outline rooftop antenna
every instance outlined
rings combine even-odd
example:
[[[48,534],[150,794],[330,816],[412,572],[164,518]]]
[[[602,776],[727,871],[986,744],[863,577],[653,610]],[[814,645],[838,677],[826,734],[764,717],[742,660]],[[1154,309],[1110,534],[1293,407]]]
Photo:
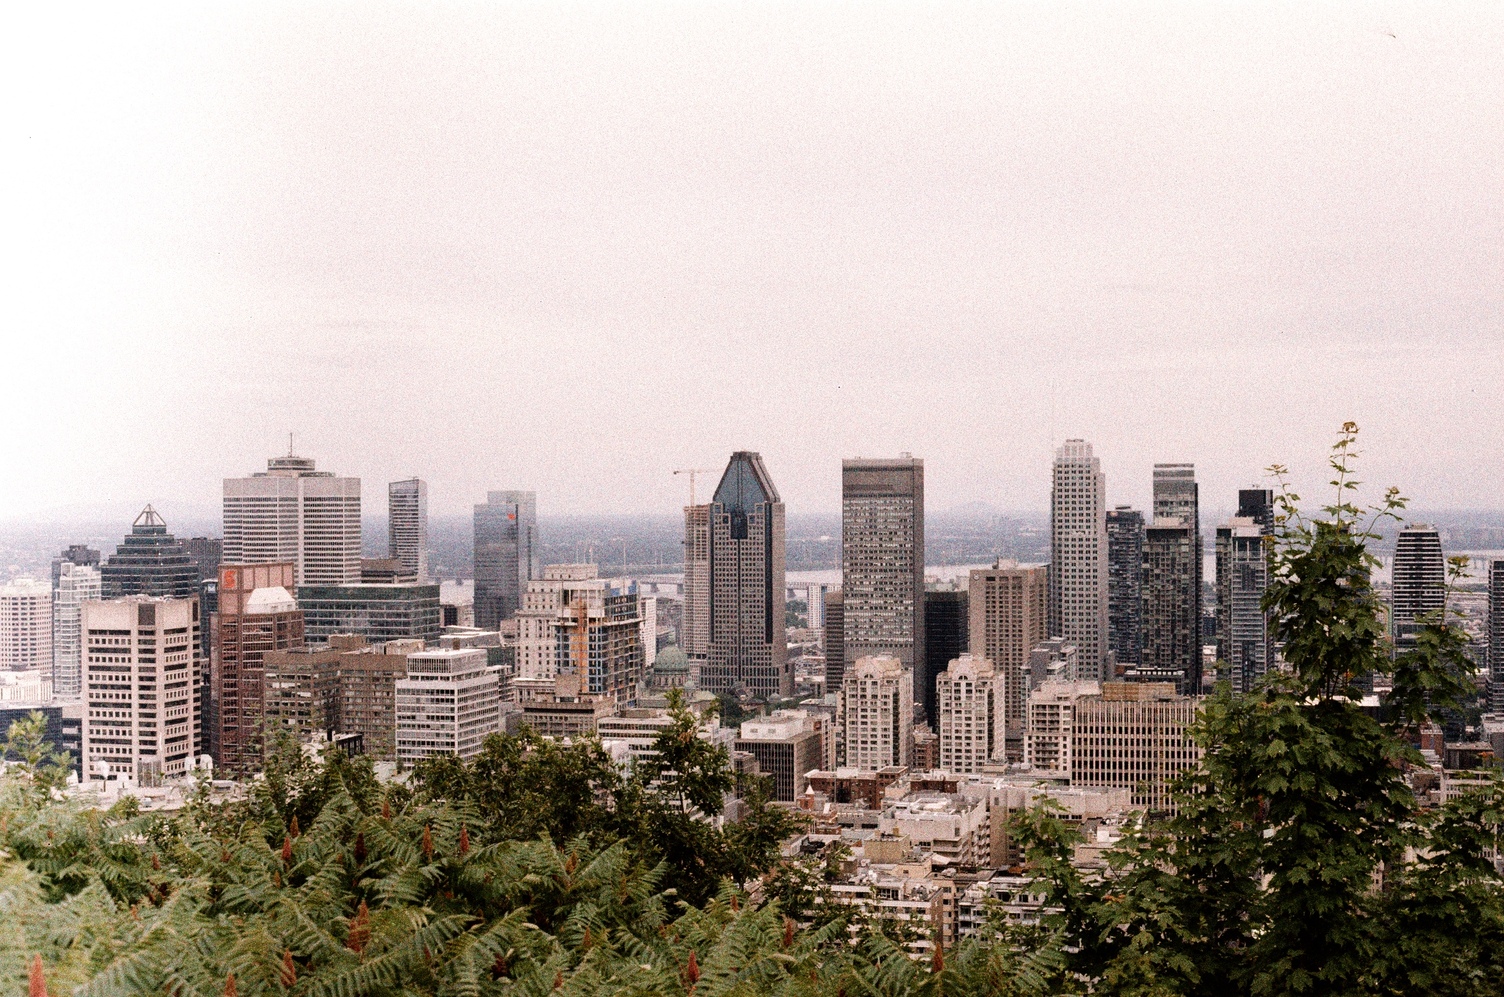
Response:
[[[290,457],[294,455],[293,440],[293,433],[289,431],[289,445],[288,456]]]

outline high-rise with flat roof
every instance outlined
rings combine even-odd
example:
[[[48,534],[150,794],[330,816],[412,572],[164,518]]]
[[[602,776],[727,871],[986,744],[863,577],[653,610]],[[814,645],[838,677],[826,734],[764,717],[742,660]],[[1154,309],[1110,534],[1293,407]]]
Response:
[[[1153,467],[1153,524],[1168,524],[1170,520],[1178,520],[1189,531],[1191,550],[1188,566],[1192,575],[1180,587],[1189,592],[1191,597],[1190,613],[1194,625],[1190,638],[1196,660],[1194,669],[1197,686],[1186,691],[1199,692],[1204,546],[1200,530],[1199,509],[1199,486],[1195,479],[1193,463],[1159,463]],[[1146,628],[1150,625],[1147,616],[1144,622]],[[1146,634],[1146,642],[1151,638]]]
[[[84,641],[84,715],[82,727],[82,769],[84,780],[103,780],[108,773],[128,776],[148,786],[165,777],[181,776],[191,768],[200,738],[197,691],[200,687],[200,607],[197,597],[173,598],[135,595],[82,604],[81,625]]]
[[[848,662],[870,655],[890,655],[898,658],[916,677],[915,699],[931,707],[933,697],[926,693],[926,661],[924,651],[924,462],[906,454],[894,459],[850,459],[842,461],[842,580],[844,624],[844,653]]]
[[[1049,573],[1049,636],[1063,636],[1078,648],[1083,679],[1100,678],[1111,655],[1108,643],[1108,547],[1105,513],[1105,476],[1089,442],[1068,439],[1056,452],[1052,472],[1051,515],[1051,561]]]
[[[102,586],[97,551],[92,564],[67,560],[66,551],[64,556],[54,560],[52,567],[52,663],[53,693],[56,698],[71,700],[81,696],[83,651],[81,607],[83,603],[102,599]]]
[[[1143,629],[1142,652],[1139,664],[1128,669],[1128,675],[1139,681],[1173,682],[1182,694],[1196,694],[1200,690],[1201,662],[1199,603],[1194,588],[1200,575],[1193,563],[1197,558],[1197,535],[1182,517],[1172,516],[1156,520],[1145,529],[1142,579]]]
[[[416,652],[407,656],[407,676],[395,682],[396,753],[399,764],[408,766],[427,758],[449,754],[466,760],[479,753],[486,737],[499,731],[500,719],[499,679],[496,670],[488,666],[485,649],[445,649]]]
[[[846,672],[844,686],[845,761],[848,766],[868,772],[891,766],[909,766],[913,755],[913,684],[911,672],[900,659],[890,655],[859,657]]]
[[[696,635],[704,633],[706,655],[700,668],[700,688],[716,693],[740,690],[753,697],[790,696],[793,690],[792,669],[788,661],[785,632],[784,506],[759,453],[741,451],[733,453],[710,504],[686,510],[686,574],[699,570],[702,588],[692,593],[687,581],[684,615],[686,633],[692,644],[685,649],[695,661]]]
[[[0,587],[0,670],[19,670],[40,669],[50,676],[53,660],[53,615],[51,586],[44,582],[31,579],[16,579]]]
[[[1127,506],[1119,506],[1106,512],[1106,528],[1108,539],[1108,595],[1109,645],[1119,666],[1139,664],[1142,648],[1142,567],[1144,536],[1144,522],[1142,513]]]
[[[439,584],[365,583],[344,585],[306,585],[297,587],[295,595],[300,609],[304,613],[307,638],[311,641],[325,641],[334,634],[354,634],[376,642],[405,639],[436,640],[443,628]]]
[[[984,657],[967,653],[953,660],[937,677],[937,694],[939,767],[952,773],[967,774],[978,772],[984,764],[1003,757],[1005,745],[1004,700],[1005,677]]]
[[[1504,558],[1490,561],[1488,577],[1488,655],[1490,670],[1489,703],[1493,712],[1504,712]]]
[[[1218,527],[1215,541],[1216,555],[1217,627],[1218,659],[1225,664],[1233,692],[1247,692],[1266,674],[1273,663],[1273,648],[1266,615],[1262,607],[1263,596],[1268,586],[1268,545],[1271,539],[1269,528],[1251,516],[1239,516]]]
[[[1199,764],[1202,751],[1189,734],[1199,704],[1198,698],[1178,695],[1171,683],[1103,683],[1099,695],[1082,696],[1074,700],[1070,757],[1072,786],[1129,789],[1133,805],[1161,813],[1175,810],[1172,788],[1178,776]]]
[[[416,477],[388,484],[389,511],[388,558],[397,560],[403,580],[426,582],[428,578],[428,507],[426,482]]]
[[[969,580],[969,646],[971,653],[987,659],[1003,677],[1003,708],[1009,736],[1021,737],[1028,684],[1025,675],[1032,649],[1046,637],[1049,568],[1042,565],[1020,565],[1012,561],[1000,561],[991,568],[972,569]]]
[[[1438,530],[1432,527],[1416,524],[1403,528],[1397,536],[1392,568],[1391,595],[1391,634],[1396,654],[1403,653],[1416,647],[1416,636],[1430,618],[1444,607],[1446,598],[1446,562]]]
[[[827,693],[837,693],[843,686],[845,669],[844,646],[844,599],[842,591],[837,589],[825,595],[824,615],[825,689]]]
[[[293,563],[296,585],[359,583],[360,579],[361,535],[361,479],[316,471],[314,459],[290,455],[268,459],[266,471],[223,480],[223,561],[232,565]]]
[[[1251,488],[1238,490],[1238,517],[1251,519],[1267,532],[1273,532],[1275,513],[1274,493],[1272,489]]]
[[[475,625],[481,629],[494,630],[502,620],[511,618],[519,608],[528,582],[538,577],[540,568],[537,527],[536,493],[531,490],[488,491],[487,502],[474,506],[474,603]]]
[[[951,662],[969,650],[969,583],[963,580],[959,585],[950,583],[928,583],[924,595],[924,661],[920,676],[917,680],[922,708],[931,728],[938,730],[937,678]]]

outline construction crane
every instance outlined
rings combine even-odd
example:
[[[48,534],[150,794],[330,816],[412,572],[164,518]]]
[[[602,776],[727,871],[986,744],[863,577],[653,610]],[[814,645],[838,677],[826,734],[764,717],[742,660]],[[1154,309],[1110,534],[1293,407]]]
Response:
[[[689,475],[690,487],[690,506],[696,505],[696,475],[702,473],[713,473],[716,469],[694,468],[688,468],[684,469],[675,469],[672,473],[677,476],[683,474]]]

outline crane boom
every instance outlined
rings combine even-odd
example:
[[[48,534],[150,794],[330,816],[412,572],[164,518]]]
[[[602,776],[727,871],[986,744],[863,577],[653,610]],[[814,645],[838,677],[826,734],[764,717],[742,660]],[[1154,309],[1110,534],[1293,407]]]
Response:
[[[675,476],[685,474],[689,475],[690,491],[690,506],[696,505],[696,476],[701,473],[713,473],[715,469],[699,468],[686,468],[682,469],[676,469],[672,472]]]

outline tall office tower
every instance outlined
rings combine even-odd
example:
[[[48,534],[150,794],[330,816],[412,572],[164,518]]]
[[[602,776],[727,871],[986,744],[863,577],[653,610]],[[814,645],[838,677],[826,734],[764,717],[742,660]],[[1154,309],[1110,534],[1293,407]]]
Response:
[[[846,671],[844,686],[845,765],[867,771],[873,771],[890,766],[909,766],[913,752],[913,682],[911,672],[900,659],[889,655],[860,657]]]
[[[131,531],[100,569],[103,597],[109,599],[138,594],[179,598],[200,596],[201,581],[198,571],[183,543],[169,533],[164,520],[149,504],[135,520]]]
[[[518,629],[516,654],[519,678],[555,681],[555,696],[566,699],[588,697],[609,698],[624,704],[635,698],[636,686],[644,671],[641,607],[635,584],[623,588],[610,579],[599,578],[595,564],[545,565],[542,578],[530,581],[516,618]]]
[[[685,525],[684,558],[684,592],[679,643],[689,660],[691,673],[697,675],[702,672],[709,656],[710,645],[712,588],[711,579],[711,505],[693,505],[684,507]]]
[[[854,459],[842,461],[842,587],[844,598],[844,653],[848,662],[868,655],[894,655],[913,673],[916,682],[915,699],[928,704],[931,700],[920,686],[925,682],[924,621],[924,462],[905,454],[895,459]]]
[[[428,579],[428,510],[426,481],[416,478],[389,483],[389,530],[388,557],[398,561],[404,580],[423,582]]]
[[[1446,592],[1446,564],[1439,533],[1435,528],[1422,525],[1411,525],[1401,530],[1397,538],[1392,570],[1391,609],[1391,633],[1396,654],[1415,648],[1416,636],[1430,615],[1444,608]]]
[[[296,585],[355,583],[360,580],[361,532],[361,479],[335,476],[330,472],[316,472],[314,460],[290,455],[268,459],[266,472],[223,480],[223,560],[230,564],[294,563]]]
[[[238,774],[251,774],[260,770],[263,756],[261,732],[264,702],[264,659],[267,652],[302,648],[305,644],[304,617],[291,592],[296,571],[293,563],[220,566],[218,611],[212,619],[211,699],[217,727],[210,742],[217,766]]]
[[[839,692],[843,687],[845,670],[844,647],[844,597],[840,588],[826,594],[824,602],[825,678],[825,690],[827,694]]]
[[[1262,525],[1253,516],[1239,516],[1218,527],[1215,540],[1216,554],[1217,626],[1218,659],[1226,665],[1233,692],[1247,692],[1266,674],[1273,661],[1273,649],[1266,615],[1262,607],[1262,599],[1268,585],[1269,526]]]
[[[197,696],[201,674],[200,609],[197,597],[173,598],[134,595],[82,605],[81,624],[85,642],[85,697],[81,752],[83,778],[103,781],[108,774],[126,775],[145,785],[186,773],[192,766],[200,734]]]
[[[71,700],[78,698],[82,690],[83,643],[81,625],[82,603],[102,599],[102,585],[97,552],[93,564],[68,561],[66,551],[64,556],[54,560],[52,567],[52,674],[54,698]]]
[[[1272,532],[1274,525],[1275,510],[1273,489],[1252,488],[1250,489],[1240,489],[1238,493],[1238,517],[1251,519],[1267,532]]]
[[[1004,678],[1004,708],[1008,737],[1022,737],[1028,684],[1025,674],[1032,650],[1046,637],[1047,603],[1051,571],[1043,565],[1021,566],[1012,561],[1000,561],[992,568],[972,569],[969,582],[969,647],[971,652],[992,662]]]
[[[1194,464],[1155,464],[1153,470],[1153,523],[1177,517],[1192,531],[1193,558],[1191,567],[1195,573],[1190,585],[1194,600],[1194,620],[1196,627],[1193,637],[1199,668],[1204,570],[1203,564],[1204,548],[1199,519],[1199,488],[1194,476]],[[1199,688],[1190,691],[1199,693]]]
[[[715,694],[739,689],[756,698],[792,695],[794,678],[787,656],[785,629],[785,581],[784,506],[758,453],[742,451],[733,454],[708,508],[710,536],[708,653],[700,672],[700,687]],[[686,591],[686,620],[691,609]],[[695,517],[685,516],[688,525]]]
[[[53,663],[53,618],[51,585],[23,577],[0,587],[0,670],[42,669],[50,676]]]
[[[1135,665],[1139,663],[1142,649],[1142,571],[1144,524],[1142,513],[1127,506],[1119,506],[1106,512],[1106,526],[1108,541],[1108,598],[1109,644],[1118,665]]]
[[[495,630],[501,621],[510,618],[518,609],[528,582],[539,576],[539,561],[535,491],[488,491],[487,503],[474,506],[474,600],[475,626],[485,630]]]
[[[951,662],[969,650],[969,591],[967,587],[948,584],[942,585],[928,585],[924,593],[924,660],[918,683],[924,713],[932,729],[938,730],[937,678]]]
[[[1489,704],[1493,712],[1504,712],[1504,560],[1494,560],[1490,563],[1488,581],[1488,658],[1490,669]]]
[[[1049,573],[1049,636],[1063,636],[1078,648],[1084,679],[1101,677],[1110,658],[1108,642],[1107,540],[1105,512],[1105,476],[1090,444],[1080,440],[1068,440],[1057,450],[1053,466],[1051,504],[1051,563]]]
[[[937,677],[937,698],[940,768],[956,774],[977,773],[985,763],[1004,757],[1004,676],[984,657],[967,653],[955,658]]]
[[[1140,681],[1174,682],[1182,695],[1199,694],[1201,678],[1201,649],[1199,641],[1199,601],[1194,590],[1198,582],[1196,535],[1182,518],[1172,517],[1157,520],[1145,529],[1142,577],[1143,625],[1142,653],[1139,665],[1129,669],[1127,674]]]
[[[486,737],[500,730],[500,688],[497,670],[488,666],[485,649],[442,649],[416,652],[408,656],[406,677],[395,682],[396,748],[398,763],[408,767],[426,758],[447,755],[468,759],[479,753]]]
[[[1081,697],[1075,700],[1071,749],[1071,786],[1128,789],[1133,806],[1146,808],[1152,813],[1174,812],[1172,790],[1176,778],[1199,763],[1202,752],[1187,731],[1196,715],[1199,698],[1177,695],[1170,683],[1103,683],[1100,695]]]

